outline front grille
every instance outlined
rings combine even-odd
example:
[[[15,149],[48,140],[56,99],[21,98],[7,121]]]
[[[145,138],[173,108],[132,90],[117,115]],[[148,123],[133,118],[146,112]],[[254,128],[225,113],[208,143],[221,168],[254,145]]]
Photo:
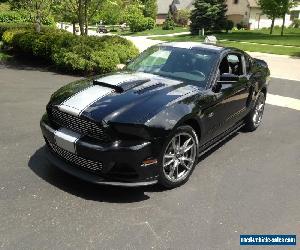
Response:
[[[105,133],[104,132],[102,128],[93,122],[71,115],[56,109],[52,108],[48,114],[51,121],[60,126],[63,127],[70,129],[75,132],[79,133],[83,135],[87,135],[94,138],[98,139],[102,141],[109,141],[109,136]]]
[[[78,167],[83,168],[90,171],[98,173],[102,171],[102,162],[99,162],[86,159],[63,149],[54,144],[47,141],[48,144],[53,152],[54,152],[63,159],[72,164]]]

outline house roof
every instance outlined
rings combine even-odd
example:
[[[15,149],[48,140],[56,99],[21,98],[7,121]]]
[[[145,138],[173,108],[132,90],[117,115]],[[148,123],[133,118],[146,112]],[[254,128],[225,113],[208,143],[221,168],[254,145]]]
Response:
[[[167,14],[169,11],[169,6],[172,4],[173,0],[157,0],[158,10],[158,14]]]
[[[255,8],[259,8],[260,7],[257,1],[258,0],[248,0],[249,6],[250,7]]]

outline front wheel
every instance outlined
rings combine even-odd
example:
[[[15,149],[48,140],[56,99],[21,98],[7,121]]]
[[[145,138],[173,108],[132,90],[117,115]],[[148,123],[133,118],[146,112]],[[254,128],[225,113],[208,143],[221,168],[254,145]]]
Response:
[[[251,132],[252,131],[256,130],[259,126],[262,120],[265,104],[265,97],[264,93],[260,92],[258,96],[257,100],[254,107],[246,118],[245,121],[245,126],[246,130]]]
[[[198,155],[198,142],[197,135],[193,128],[189,126],[180,126],[173,132],[165,144],[163,148],[163,152],[160,158],[161,167],[160,168],[160,172],[159,183],[164,186],[168,188],[174,188],[179,186],[185,183],[189,178],[196,164],[197,159]]]

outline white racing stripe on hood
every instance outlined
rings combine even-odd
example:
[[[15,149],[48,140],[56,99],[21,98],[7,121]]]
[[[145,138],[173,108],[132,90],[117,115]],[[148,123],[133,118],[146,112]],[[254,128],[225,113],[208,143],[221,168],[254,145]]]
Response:
[[[101,82],[115,86],[119,86],[123,83],[129,82],[137,80],[147,80],[153,76],[146,73],[140,72],[132,74],[116,74],[107,76],[97,79],[98,82]]]
[[[80,115],[87,107],[91,105],[98,100],[107,95],[113,92],[114,92],[114,90],[110,88],[95,85],[88,88],[76,94],[62,103],[62,104],[58,106],[59,110],[75,116],[80,116]]]

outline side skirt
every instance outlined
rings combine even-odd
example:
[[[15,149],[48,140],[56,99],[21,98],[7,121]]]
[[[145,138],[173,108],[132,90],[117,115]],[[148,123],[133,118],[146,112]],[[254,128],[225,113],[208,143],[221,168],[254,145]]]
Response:
[[[202,156],[203,155],[210,150],[235,133],[239,130],[244,126],[244,122],[242,121],[238,123],[231,128],[222,133],[210,141],[199,148],[199,153],[198,157]]]

